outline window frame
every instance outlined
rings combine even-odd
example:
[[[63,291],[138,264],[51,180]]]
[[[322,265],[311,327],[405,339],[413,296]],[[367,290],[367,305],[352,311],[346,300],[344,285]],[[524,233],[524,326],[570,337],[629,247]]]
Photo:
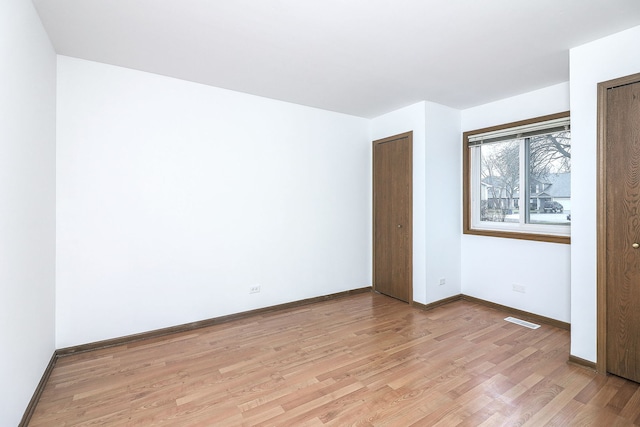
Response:
[[[527,227],[508,225],[498,225],[492,224],[492,228],[482,228],[474,227],[472,204],[473,184],[473,179],[471,171],[472,163],[471,147],[469,145],[469,138],[474,135],[538,123],[557,119],[570,118],[570,110],[558,113],[510,123],[463,132],[463,234],[479,235],[484,236],[508,238],[567,244],[571,243],[570,230],[569,226],[569,234],[560,234],[556,231],[552,231],[554,226],[543,224],[525,224]],[[522,165],[524,159],[520,159],[520,173],[527,173]]]

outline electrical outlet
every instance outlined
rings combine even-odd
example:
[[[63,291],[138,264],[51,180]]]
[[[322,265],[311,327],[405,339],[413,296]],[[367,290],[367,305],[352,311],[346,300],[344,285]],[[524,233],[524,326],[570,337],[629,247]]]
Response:
[[[526,288],[524,285],[514,284],[512,286],[513,291],[516,292],[524,293],[526,292]]]
[[[439,281],[439,285],[441,286],[446,284],[446,280],[445,278],[441,278]]]
[[[258,285],[254,285],[249,288],[249,292],[250,294],[255,293],[259,293],[261,290],[261,285],[257,284]]]

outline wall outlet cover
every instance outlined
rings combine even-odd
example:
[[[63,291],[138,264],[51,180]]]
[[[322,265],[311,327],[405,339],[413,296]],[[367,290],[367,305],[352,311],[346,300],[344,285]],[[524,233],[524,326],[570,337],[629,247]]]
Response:
[[[514,284],[513,283],[513,288],[512,288],[514,292],[526,293],[526,288],[524,285]]]

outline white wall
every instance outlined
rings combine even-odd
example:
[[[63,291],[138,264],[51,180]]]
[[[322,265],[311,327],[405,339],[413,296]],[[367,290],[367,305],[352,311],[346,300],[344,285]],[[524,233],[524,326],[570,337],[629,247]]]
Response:
[[[425,303],[430,303],[461,293],[461,240],[462,218],[460,214],[462,209],[461,186],[462,182],[461,111],[430,102],[426,102],[426,145],[425,162],[426,202],[425,213],[426,249],[426,296]],[[440,279],[445,279],[445,285],[440,285]]]
[[[371,286],[370,124],[368,120],[243,94],[156,75],[65,57],[58,58],[57,289],[57,347],[85,343],[367,286]],[[261,284],[262,293],[249,295],[249,286]]]
[[[423,101],[376,118],[372,120],[372,131],[374,140],[380,139],[413,130],[413,300],[425,304],[460,293],[460,196],[459,198],[461,156],[459,143],[460,135],[460,115],[459,111],[430,102]],[[440,286],[439,282],[441,278],[446,279],[446,286]]]
[[[55,55],[31,2],[22,0],[4,0],[0,6],[0,114],[0,263],[0,366],[0,425],[17,425],[54,351],[55,205]]]
[[[573,49],[570,54],[573,157],[572,162],[572,199],[573,208],[579,215],[572,215],[572,233],[571,324],[571,354],[590,361],[596,362],[596,330],[597,326],[596,311],[596,264],[597,258],[596,235],[596,195],[595,190],[597,182],[596,156],[597,152],[597,83],[640,72],[640,55],[638,55],[638,43],[640,43],[640,26]]]
[[[570,321],[571,248],[576,244],[570,245],[471,235],[462,235],[462,293],[468,295],[529,312],[566,322]],[[462,111],[462,131],[468,131],[569,110],[569,83],[563,83],[536,91],[476,107]],[[526,293],[519,293],[512,290],[512,284],[525,285]],[[580,142],[572,132],[573,151]],[[572,173],[572,184],[583,185]],[[576,160],[572,158],[572,169]],[[572,240],[576,232],[572,229]]]

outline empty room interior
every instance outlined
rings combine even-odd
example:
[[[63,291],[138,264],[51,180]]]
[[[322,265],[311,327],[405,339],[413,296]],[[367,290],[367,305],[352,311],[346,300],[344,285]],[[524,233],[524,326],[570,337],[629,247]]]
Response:
[[[0,340],[0,426],[125,425],[395,425],[399,426],[640,425],[640,4],[637,0],[341,1],[3,0],[0,5]]]

